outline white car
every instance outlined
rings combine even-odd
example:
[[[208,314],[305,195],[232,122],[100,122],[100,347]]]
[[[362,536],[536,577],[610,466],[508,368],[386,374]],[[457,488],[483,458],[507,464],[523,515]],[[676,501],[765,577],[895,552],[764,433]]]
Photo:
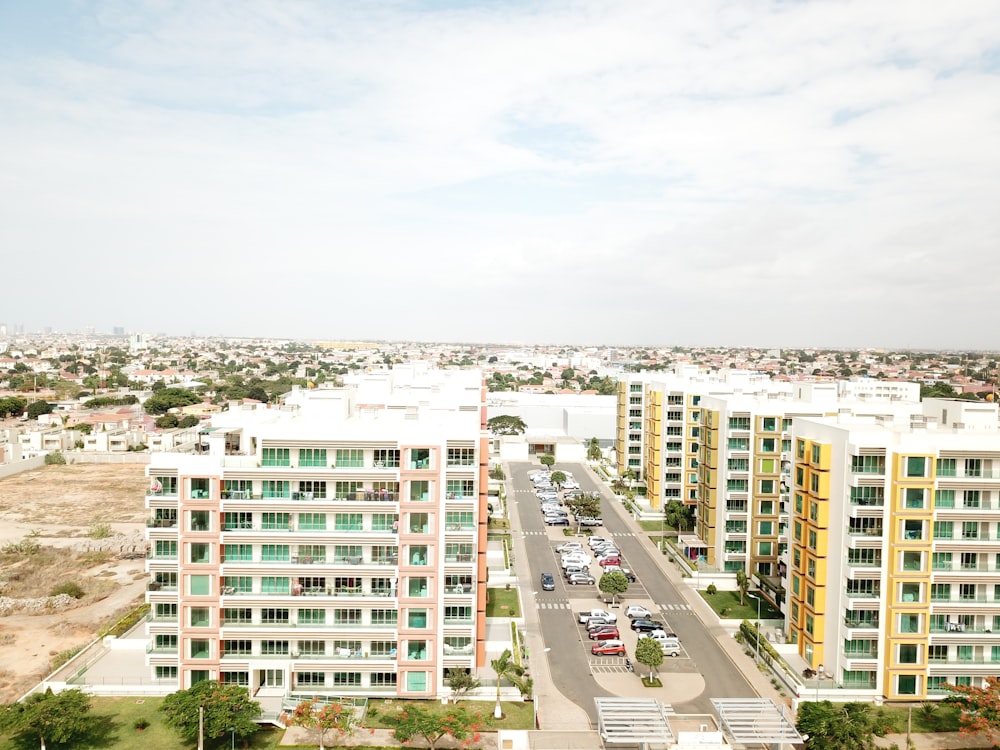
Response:
[[[557,552],[564,553],[574,551],[583,552],[583,545],[579,542],[574,542],[565,542],[555,547]]]
[[[588,546],[592,549],[601,545],[610,544],[611,540],[601,536],[593,536],[588,539]]]
[[[626,609],[625,614],[629,619],[640,618],[652,618],[652,612],[645,607],[640,605],[629,605]]]
[[[580,490],[580,485],[576,482],[572,480],[568,480],[562,483],[562,489],[567,490]]]

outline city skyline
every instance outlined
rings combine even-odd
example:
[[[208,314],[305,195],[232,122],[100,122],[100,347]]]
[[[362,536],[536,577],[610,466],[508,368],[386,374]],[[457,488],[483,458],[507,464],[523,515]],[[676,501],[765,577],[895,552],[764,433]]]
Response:
[[[280,4],[220,2],[170,5],[97,2],[0,6],[0,92],[4,209],[0,229],[7,278],[0,316],[10,326],[139,331],[260,338],[524,342],[568,341],[624,346],[890,347],[912,349],[990,349],[993,317],[980,310],[1000,289],[989,268],[1000,232],[992,196],[1000,162],[996,102],[1000,100],[1000,21],[990,1],[920,7],[905,3],[611,4],[590,2]]]

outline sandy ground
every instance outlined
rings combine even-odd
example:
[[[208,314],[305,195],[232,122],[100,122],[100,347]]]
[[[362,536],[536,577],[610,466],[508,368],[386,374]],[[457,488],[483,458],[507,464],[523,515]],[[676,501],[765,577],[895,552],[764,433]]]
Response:
[[[48,672],[52,656],[92,641],[100,625],[142,598],[145,586],[144,561],[140,559],[118,559],[113,553],[120,548],[133,548],[145,527],[144,495],[147,484],[142,465],[81,464],[45,467],[0,480],[0,547],[27,539],[42,546],[65,550],[65,560],[73,560],[71,573],[89,593],[77,606],[58,612],[34,615],[16,614],[0,618],[0,703],[19,697]],[[0,581],[6,581],[14,571],[24,571],[25,557],[3,554]],[[89,566],[73,553],[106,548],[108,561]],[[96,524],[108,524],[116,535],[102,540],[92,539],[90,532]]]

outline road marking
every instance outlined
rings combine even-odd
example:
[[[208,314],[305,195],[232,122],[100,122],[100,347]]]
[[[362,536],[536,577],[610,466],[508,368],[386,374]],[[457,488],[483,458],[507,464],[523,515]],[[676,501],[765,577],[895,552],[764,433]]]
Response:
[[[556,602],[542,601],[537,603],[538,609],[565,610],[570,609],[568,602]]]
[[[664,611],[692,611],[692,607],[687,604],[659,604],[659,608]]]

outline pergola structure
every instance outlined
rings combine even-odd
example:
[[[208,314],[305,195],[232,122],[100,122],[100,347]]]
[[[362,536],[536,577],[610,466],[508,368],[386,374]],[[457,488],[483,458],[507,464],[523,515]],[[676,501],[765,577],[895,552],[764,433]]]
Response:
[[[673,742],[674,737],[667,720],[668,711],[672,713],[668,705],[660,703],[654,699],[647,699],[608,697],[596,697],[595,702],[598,713],[598,732],[605,745],[617,744],[640,745],[652,744],[667,745]]]
[[[782,708],[770,699],[712,698],[712,702],[718,715],[720,728],[735,744],[746,745],[765,745],[796,744],[804,742],[804,740]]]

